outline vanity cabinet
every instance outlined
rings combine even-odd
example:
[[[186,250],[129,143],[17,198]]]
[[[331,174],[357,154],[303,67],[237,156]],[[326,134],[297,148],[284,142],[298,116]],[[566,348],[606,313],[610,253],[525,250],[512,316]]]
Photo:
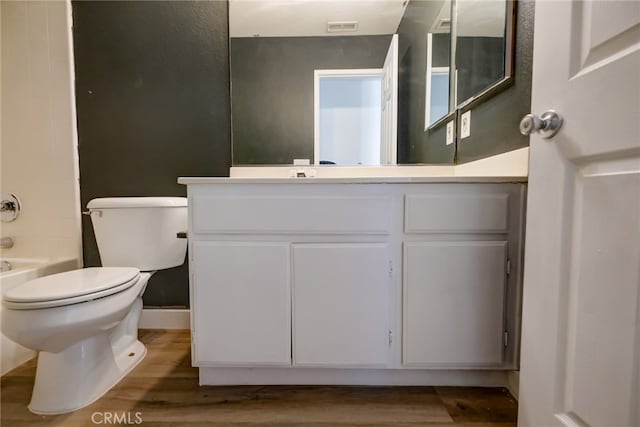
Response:
[[[496,371],[517,368],[522,266],[524,183],[425,183],[388,180],[353,183],[330,179],[278,180],[222,179],[208,183],[189,185],[189,247],[193,364],[200,368],[202,384],[266,383],[353,384],[421,383],[438,369],[445,374],[485,370],[488,379]]]

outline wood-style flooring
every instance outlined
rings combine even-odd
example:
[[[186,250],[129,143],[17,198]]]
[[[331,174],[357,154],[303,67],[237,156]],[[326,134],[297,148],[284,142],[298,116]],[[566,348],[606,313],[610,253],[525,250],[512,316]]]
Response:
[[[54,416],[40,416],[32,414],[27,409],[35,374],[36,361],[29,361],[1,378],[1,427],[28,426],[82,426],[109,425],[104,413],[110,413],[126,424],[148,426],[379,426],[505,427],[516,425],[517,403],[504,388],[421,387],[297,386],[239,386],[227,387],[199,386],[197,369],[190,365],[190,339],[188,331],[145,330],[139,335],[149,350],[146,358],[122,381],[94,404],[70,414]]]

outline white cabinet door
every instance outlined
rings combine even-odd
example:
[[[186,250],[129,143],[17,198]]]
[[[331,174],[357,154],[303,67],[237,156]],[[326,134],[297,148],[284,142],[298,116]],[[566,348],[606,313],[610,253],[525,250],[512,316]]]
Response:
[[[363,244],[303,244],[293,245],[293,350],[294,364],[298,366],[348,366],[353,367],[386,366],[389,354],[389,332],[388,319],[390,283],[390,259],[387,245],[371,243]]]
[[[195,354],[194,363],[236,365],[291,365],[290,270],[290,245],[286,243],[269,243],[255,242],[241,243],[219,242],[193,242],[194,257],[192,269],[194,282],[192,300],[194,304]]]
[[[463,242],[419,242],[405,243],[404,249],[403,314],[403,362],[404,366],[439,367],[451,366],[470,367],[495,366],[501,364],[503,359],[504,300],[506,271],[507,243],[502,241],[467,241]]]

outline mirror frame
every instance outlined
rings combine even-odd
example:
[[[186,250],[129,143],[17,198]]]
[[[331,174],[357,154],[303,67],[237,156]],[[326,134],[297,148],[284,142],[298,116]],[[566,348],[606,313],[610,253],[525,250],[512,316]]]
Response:
[[[449,104],[450,112],[429,126],[425,128],[425,131],[430,131],[438,128],[448,123],[452,120],[457,120],[457,116],[486,101],[514,84],[515,64],[516,21],[517,17],[517,0],[506,0],[505,27],[505,73],[504,77],[472,97],[457,105],[455,103],[456,82],[454,77],[450,77],[456,73],[450,73],[449,90]],[[455,69],[455,65],[457,30],[457,19],[451,19],[451,46],[450,69]],[[458,0],[451,0],[451,16],[456,18],[457,4]],[[457,131],[455,136],[457,139]]]

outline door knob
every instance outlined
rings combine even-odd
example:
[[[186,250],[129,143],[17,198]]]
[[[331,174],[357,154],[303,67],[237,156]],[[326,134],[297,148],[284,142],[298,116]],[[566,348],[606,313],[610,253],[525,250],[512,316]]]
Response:
[[[547,139],[553,137],[559,130],[562,126],[563,122],[562,116],[552,110],[550,110],[545,112],[539,117],[533,114],[528,114],[524,116],[520,123],[520,132],[524,135],[529,135],[533,133],[538,132],[543,138]]]

